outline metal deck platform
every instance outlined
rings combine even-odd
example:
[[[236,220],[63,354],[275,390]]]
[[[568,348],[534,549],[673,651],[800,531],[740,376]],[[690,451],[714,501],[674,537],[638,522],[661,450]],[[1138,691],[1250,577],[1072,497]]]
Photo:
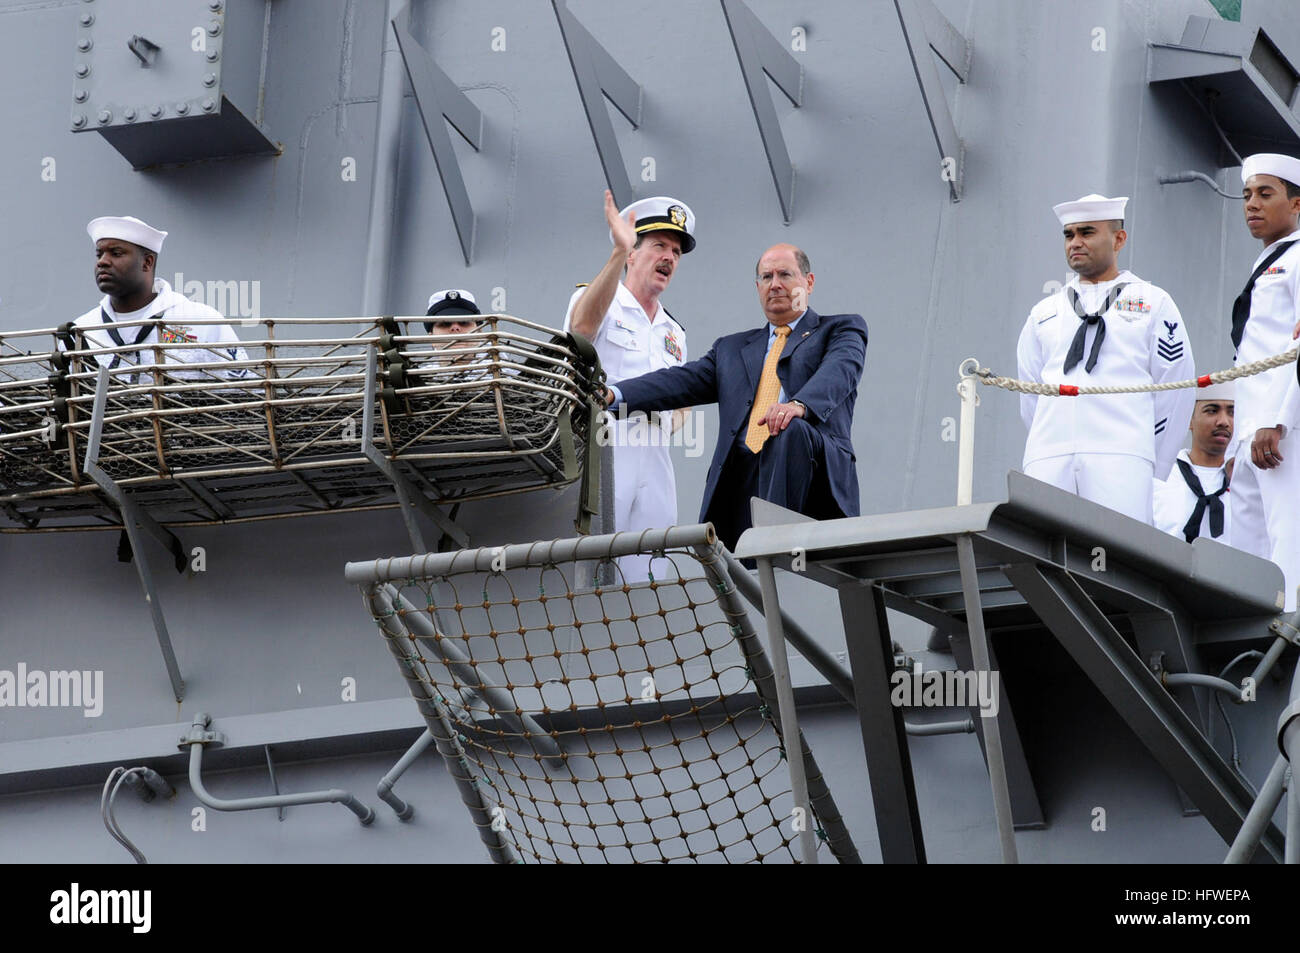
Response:
[[[1200,673],[1197,646],[1212,642],[1263,642],[1282,638],[1273,623],[1282,604],[1282,572],[1268,562],[1204,538],[1188,544],[1084,499],[1011,471],[1006,501],[818,522],[755,499],[755,526],[738,541],[737,556],[757,560],[764,587],[764,614],[780,638],[780,605],[773,567],[790,569],[837,590],[840,602],[884,860],[922,862],[925,856],[901,708],[889,703],[894,654],[885,609],[892,608],[927,622],[949,635],[962,669],[998,669],[987,636],[997,634],[1004,654],[1021,638],[1055,637],[1224,840],[1231,843],[1255,798],[1204,736],[1204,722],[1189,686],[1168,690],[1162,682],[1169,673]],[[979,719],[997,805],[1010,808],[999,820],[1006,860],[1015,859],[1013,827],[1043,823],[1012,713],[1016,687],[1003,682],[998,716]],[[1270,859],[1282,860],[1282,835],[1271,825],[1260,843]]]

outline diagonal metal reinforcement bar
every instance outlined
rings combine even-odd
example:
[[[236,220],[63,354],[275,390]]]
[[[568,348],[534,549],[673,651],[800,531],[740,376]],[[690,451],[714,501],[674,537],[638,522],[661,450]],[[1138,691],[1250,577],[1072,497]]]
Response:
[[[447,668],[464,683],[480,693],[499,718],[533,745],[545,758],[562,759],[564,754],[551,735],[528,714],[514,715],[516,703],[507,690],[494,684],[483,676],[469,657],[420,609],[411,603],[391,584],[380,584],[385,596],[415,640],[435,652]]]
[[[405,478],[373,443],[373,430],[375,417],[377,362],[377,345],[370,347],[367,352],[365,396],[362,429],[362,449],[365,456],[392,483],[400,504],[403,518],[414,549],[418,552],[428,551],[411,507],[417,507],[435,523],[441,531],[462,546],[470,544],[468,534],[459,526],[448,518]]]
[[[178,703],[184,700],[185,683],[180,671],[139,531],[139,526],[147,529],[174,554],[184,551],[178,539],[141,510],[129,497],[97,464],[103,425],[110,370],[100,367],[90,433],[83,469],[113,502],[121,514],[122,524],[135,555],[134,562],[175,698]]]
[[[777,700],[777,688],[772,667],[723,559],[725,548],[712,537],[712,525],[706,524],[710,539],[695,544],[691,547],[718,594],[719,603],[732,627],[732,633],[748,664],[755,689],[762,703],[778,711],[773,723],[781,737],[790,763],[794,763],[790,755],[792,747],[784,730],[784,714]],[[795,721],[793,735],[797,737],[800,754],[799,765],[803,774],[807,801],[835,858],[841,863],[861,863],[859,854],[817,762]],[[810,835],[816,834],[810,823],[805,832]]]
[[[1186,791],[1219,835],[1229,844],[1238,833],[1255,798],[1124,639],[1069,572],[1025,563],[1008,565],[1003,570],[1042,621],[1177,784]],[[1283,860],[1282,834],[1270,822],[1259,843],[1273,861]]]
[[[432,687],[420,678],[418,656],[409,649],[415,638],[403,622],[383,585],[371,585],[366,592],[367,606],[379,623],[390,651],[397,662],[437,749],[446,763],[493,862],[503,864],[517,862],[516,857],[503,832],[494,828],[494,817],[479,785],[469,768],[469,761],[442,702]]]

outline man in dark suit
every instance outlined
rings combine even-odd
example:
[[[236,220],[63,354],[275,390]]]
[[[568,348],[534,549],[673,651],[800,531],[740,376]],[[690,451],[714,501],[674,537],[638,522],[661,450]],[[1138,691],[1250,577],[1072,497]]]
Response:
[[[867,326],[858,314],[820,315],[807,305],[815,280],[805,253],[793,245],[781,244],[766,250],[756,267],[756,288],[767,322],[763,327],[720,337],[703,358],[620,382],[606,395],[613,405],[634,412],[719,403],[720,433],[704,492],[700,520],[713,522],[721,540],[733,550],[740,535],[751,525],[750,498],[754,496],[819,519],[859,515],[859,493],[851,435],[852,414],[865,361]]]

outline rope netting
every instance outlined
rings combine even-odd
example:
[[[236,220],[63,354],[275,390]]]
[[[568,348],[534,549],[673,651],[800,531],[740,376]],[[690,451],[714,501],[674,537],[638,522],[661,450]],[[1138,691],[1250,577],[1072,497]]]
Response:
[[[1103,386],[1053,385],[995,375],[990,369],[978,366],[974,359],[963,362],[961,374],[967,374],[966,365],[973,363],[977,365],[968,371],[982,383],[1015,392],[1045,396],[1074,396],[1100,394],[1130,394],[1206,387],[1258,374],[1295,362],[1300,354],[1300,346],[1269,357],[1190,379],[1149,384]]]
[[[683,527],[670,532],[696,531],[698,543],[641,550],[652,555],[650,583],[626,584],[616,568],[614,584],[581,591],[575,585],[598,547],[600,561],[639,551],[626,545],[633,534],[585,538],[581,561],[573,541],[453,553],[349,566],[349,580],[361,583],[366,602],[400,667],[492,858],[500,862],[792,862],[802,823],[818,833],[820,849],[846,862],[858,857],[811,752],[800,737],[812,808],[796,811],[780,731],[772,669],[706,527]]]

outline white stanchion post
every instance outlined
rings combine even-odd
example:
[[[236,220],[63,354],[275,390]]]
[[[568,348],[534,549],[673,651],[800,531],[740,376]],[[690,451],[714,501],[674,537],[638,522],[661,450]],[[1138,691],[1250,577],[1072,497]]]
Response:
[[[957,389],[962,401],[960,415],[957,505],[968,505],[972,502],[973,482],[975,409],[979,403],[975,373],[979,363],[973,358],[968,358],[959,365],[960,380]]]

